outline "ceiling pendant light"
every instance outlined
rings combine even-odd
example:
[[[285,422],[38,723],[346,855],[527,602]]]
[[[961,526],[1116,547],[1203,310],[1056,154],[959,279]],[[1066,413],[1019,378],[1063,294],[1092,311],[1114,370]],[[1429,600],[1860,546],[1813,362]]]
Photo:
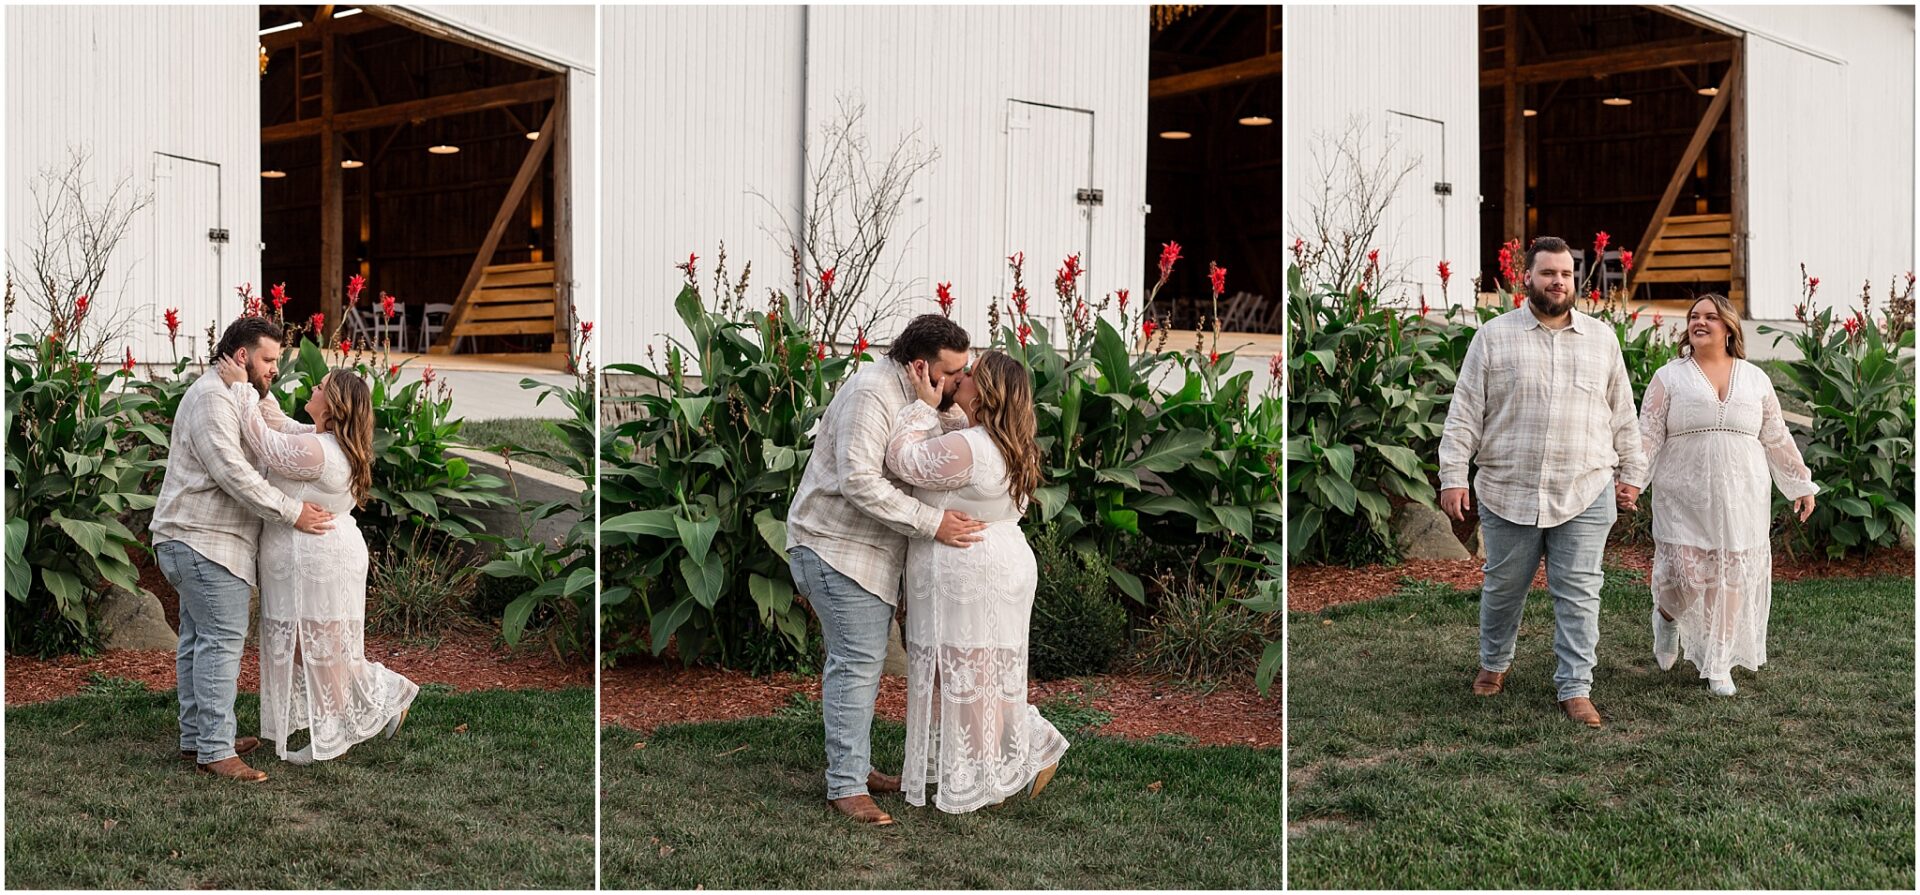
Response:
[[[1239,118],[1238,123],[1244,126],[1265,126],[1270,125],[1274,122],[1270,117],[1259,115],[1253,115]]]
[[[285,178],[287,175],[285,171],[277,169],[269,169],[261,171],[261,176],[266,179],[278,179]]]
[[[1190,132],[1177,130],[1161,131],[1159,135],[1162,139],[1173,140],[1184,140],[1189,139],[1193,136]]]

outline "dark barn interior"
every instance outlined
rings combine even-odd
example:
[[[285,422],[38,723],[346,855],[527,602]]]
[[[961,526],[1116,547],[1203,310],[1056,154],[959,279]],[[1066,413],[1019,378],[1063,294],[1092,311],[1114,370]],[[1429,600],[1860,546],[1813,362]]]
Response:
[[[1744,111],[1733,72],[1740,54],[1740,40],[1660,9],[1637,6],[1481,6],[1480,13],[1483,288],[1488,291],[1499,273],[1498,250],[1509,239],[1559,235],[1578,251],[1576,266],[1584,272],[1598,265],[1593,284],[1628,290],[1635,301],[1683,301],[1712,290],[1744,303],[1745,278],[1742,256]],[[1611,239],[1602,257],[1595,257],[1594,234],[1605,231]],[[1632,271],[1626,271],[1622,252],[1633,252]]]
[[[289,286],[288,319],[303,320],[318,310],[338,321],[347,278],[359,273],[368,284],[358,308],[365,313],[384,290],[397,298],[405,331],[379,334],[411,351],[448,350],[458,341],[461,352],[562,351],[567,314],[556,281],[566,253],[561,183],[556,110],[565,99],[562,76],[374,8],[263,6],[261,80],[264,279]]]
[[[1146,220],[1145,283],[1156,282],[1159,251],[1164,242],[1180,242],[1182,257],[1154,312],[1167,315],[1176,328],[1192,328],[1212,312],[1206,262],[1216,261],[1229,272],[1219,311],[1223,330],[1277,334],[1282,326],[1284,273],[1281,148],[1281,6],[1246,6],[1155,6],[1151,47],[1147,199],[1152,209]]]

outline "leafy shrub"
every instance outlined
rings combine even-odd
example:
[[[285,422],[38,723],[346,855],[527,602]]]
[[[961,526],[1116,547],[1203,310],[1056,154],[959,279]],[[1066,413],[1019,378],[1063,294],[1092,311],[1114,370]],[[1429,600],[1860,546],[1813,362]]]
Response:
[[[1244,592],[1239,585],[1204,580],[1196,567],[1182,579],[1169,577],[1160,582],[1166,592],[1149,626],[1142,633],[1137,660],[1147,670],[1197,680],[1217,680],[1243,671],[1261,657],[1269,642],[1278,643],[1281,623],[1277,614],[1264,614],[1248,604],[1258,602],[1257,595]]]
[[[1818,281],[1806,277],[1803,267],[1803,302],[1796,306],[1796,315],[1806,328],[1790,333],[1764,325],[1758,332],[1790,339],[1802,357],[1786,363],[1787,381],[1781,391],[1810,408],[1811,427],[1794,427],[1806,440],[1803,456],[1821,489],[1813,515],[1803,524],[1791,520],[1777,524],[1777,539],[1789,553],[1816,552],[1835,558],[1897,543],[1902,527],[1910,533],[1914,526],[1914,447],[1915,415],[1913,274],[1906,275],[1904,292],[1890,288],[1887,307],[1875,314],[1870,287],[1863,287],[1860,310],[1840,320],[1831,308],[1808,312]],[[1774,519],[1787,519],[1791,503],[1774,491]]]
[[[1059,525],[1048,523],[1027,530],[1038,568],[1038,586],[1034,600],[1029,638],[1029,677],[1046,680],[1104,673],[1128,645],[1128,620],[1126,610],[1109,595],[1107,561],[1097,554],[1073,550]]]
[[[367,633],[415,637],[437,635],[471,622],[467,613],[474,597],[477,574],[465,561],[464,553],[448,536],[427,530],[415,531],[405,549],[387,549],[376,553],[369,573],[366,623]]]

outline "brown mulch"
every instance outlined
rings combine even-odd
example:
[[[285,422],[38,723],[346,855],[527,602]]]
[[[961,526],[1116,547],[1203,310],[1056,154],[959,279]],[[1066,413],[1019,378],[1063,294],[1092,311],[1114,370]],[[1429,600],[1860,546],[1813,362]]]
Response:
[[[1095,731],[1102,735],[1147,739],[1161,734],[1186,735],[1201,745],[1241,745],[1278,749],[1284,736],[1280,695],[1261,698],[1249,681],[1234,681],[1208,693],[1177,682],[1141,675],[1112,675],[1029,684],[1029,701],[1036,704],[1079,693],[1088,707],[1112,714],[1113,720]],[[645,733],[662,724],[761,717],[772,714],[798,692],[815,701],[821,697],[818,677],[780,674],[756,678],[741,672],[701,667],[685,669],[675,664],[644,660],[602,671],[601,712],[603,724],[616,724]],[[878,716],[904,721],[906,700],[905,678],[884,676],[876,706]]]
[[[1397,565],[1376,565],[1353,568],[1317,565],[1296,565],[1288,568],[1287,584],[1288,606],[1292,612],[1310,612],[1341,604],[1374,600],[1399,591],[1407,579],[1442,583],[1461,590],[1478,590],[1484,578],[1480,559],[1459,561],[1437,560],[1408,561]],[[1773,571],[1775,581],[1796,581],[1808,579],[1913,576],[1915,569],[1914,551],[1887,547],[1864,557],[1837,561],[1822,558],[1774,556]],[[1613,544],[1608,549],[1607,564],[1646,573],[1651,571],[1653,552],[1652,544]],[[1535,576],[1534,588],[1546,588],[1544,569]]]
[[[458,692],[492,689],[555,689],[592,686],[591,666],[565,664],[534,646],[512,651],[499,644],[490,631],[449,633],[433,641],[403,641],[387,638],[368,638],[366,656],[420,684],[439,683],[450,685]],[[47,660],[8,654],[5,664],[5,704],[15,706],[67,697],[82,691],[92,673],[141,681],[154,690],[172,690],[175,685],[175,656],[172,650],[114,650],[92,658],[68,656]],[[257,692],[259,663],[256,649],[250,646],[243,657],[239,687],[244,692]]]

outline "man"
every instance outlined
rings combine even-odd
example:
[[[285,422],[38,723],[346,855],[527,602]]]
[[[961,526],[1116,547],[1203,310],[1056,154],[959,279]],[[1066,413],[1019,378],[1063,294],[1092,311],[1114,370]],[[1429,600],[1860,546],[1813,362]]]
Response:
[[[1480,466],[1476,479],[1486,559],[1480,618],[1480,670],[1471,687],[1476,696],[1501,694],[1512,659],[1526,595],[1544,555],[1554,607],[1557,699],[1568,717],[1597,728],[1604,722],[1589,698],[1596,656],[1603,550],[1619,508],[1635,509],[1640,490],[1623,482],[1643,480],[1646,466],[1628,375],[1612,328],[1574,309],[1575,291],[1572,254],[1563,239],[1542,236],[1527,250],[1524,279],[1527,304],[1490,321],[1477,332],[1462,363],[1440,446],[1441,508],[1458,522],[1474,507],[1468,490],[1470,461]]]
[[[236,739],[234,705],[256,567],[256,547],[263,518],[314,534],[331,529],[332,514],[315,505],[295,500],[269,484],[242,443],[238,406],[215,371],[208,370],[187,390],[176,414],[162,486],[150,526],[159,567],[179,595],[180,635],[176,663],[181,758],[196,761],[199,772],[242,782],[263,782],[268,776],[246,764],[242,756],[259,746],[255,736]],[[224,333],[215,354],[240,364],[263,397],[276,377],[285,334],[277,323],[253,315],[234,322]]]
[[[820,421],[814,447],[788,517],[790,568],[798,588],[820,620],[828,654],[822,676],[828,799],[834,809],[864,824],[891,825],[894,820],[874,803],[870,792],[898,792],[900,779],[872,770],[870,730],[909,538],[935,539],[962,548],[980,540],[981,523],[958,511],[940,511],[914,498],[884,466],[887,446],[897,413],[916,398],[911,368],[916,361],[926,361],[943,393],[942,419],[948,429],[965,427],[965,415],[952,405],[952,394],[969,361],[970,339],[965,330],[944,316],[929,314],[912,319],[883,358],[863,367],[840,386]]]

